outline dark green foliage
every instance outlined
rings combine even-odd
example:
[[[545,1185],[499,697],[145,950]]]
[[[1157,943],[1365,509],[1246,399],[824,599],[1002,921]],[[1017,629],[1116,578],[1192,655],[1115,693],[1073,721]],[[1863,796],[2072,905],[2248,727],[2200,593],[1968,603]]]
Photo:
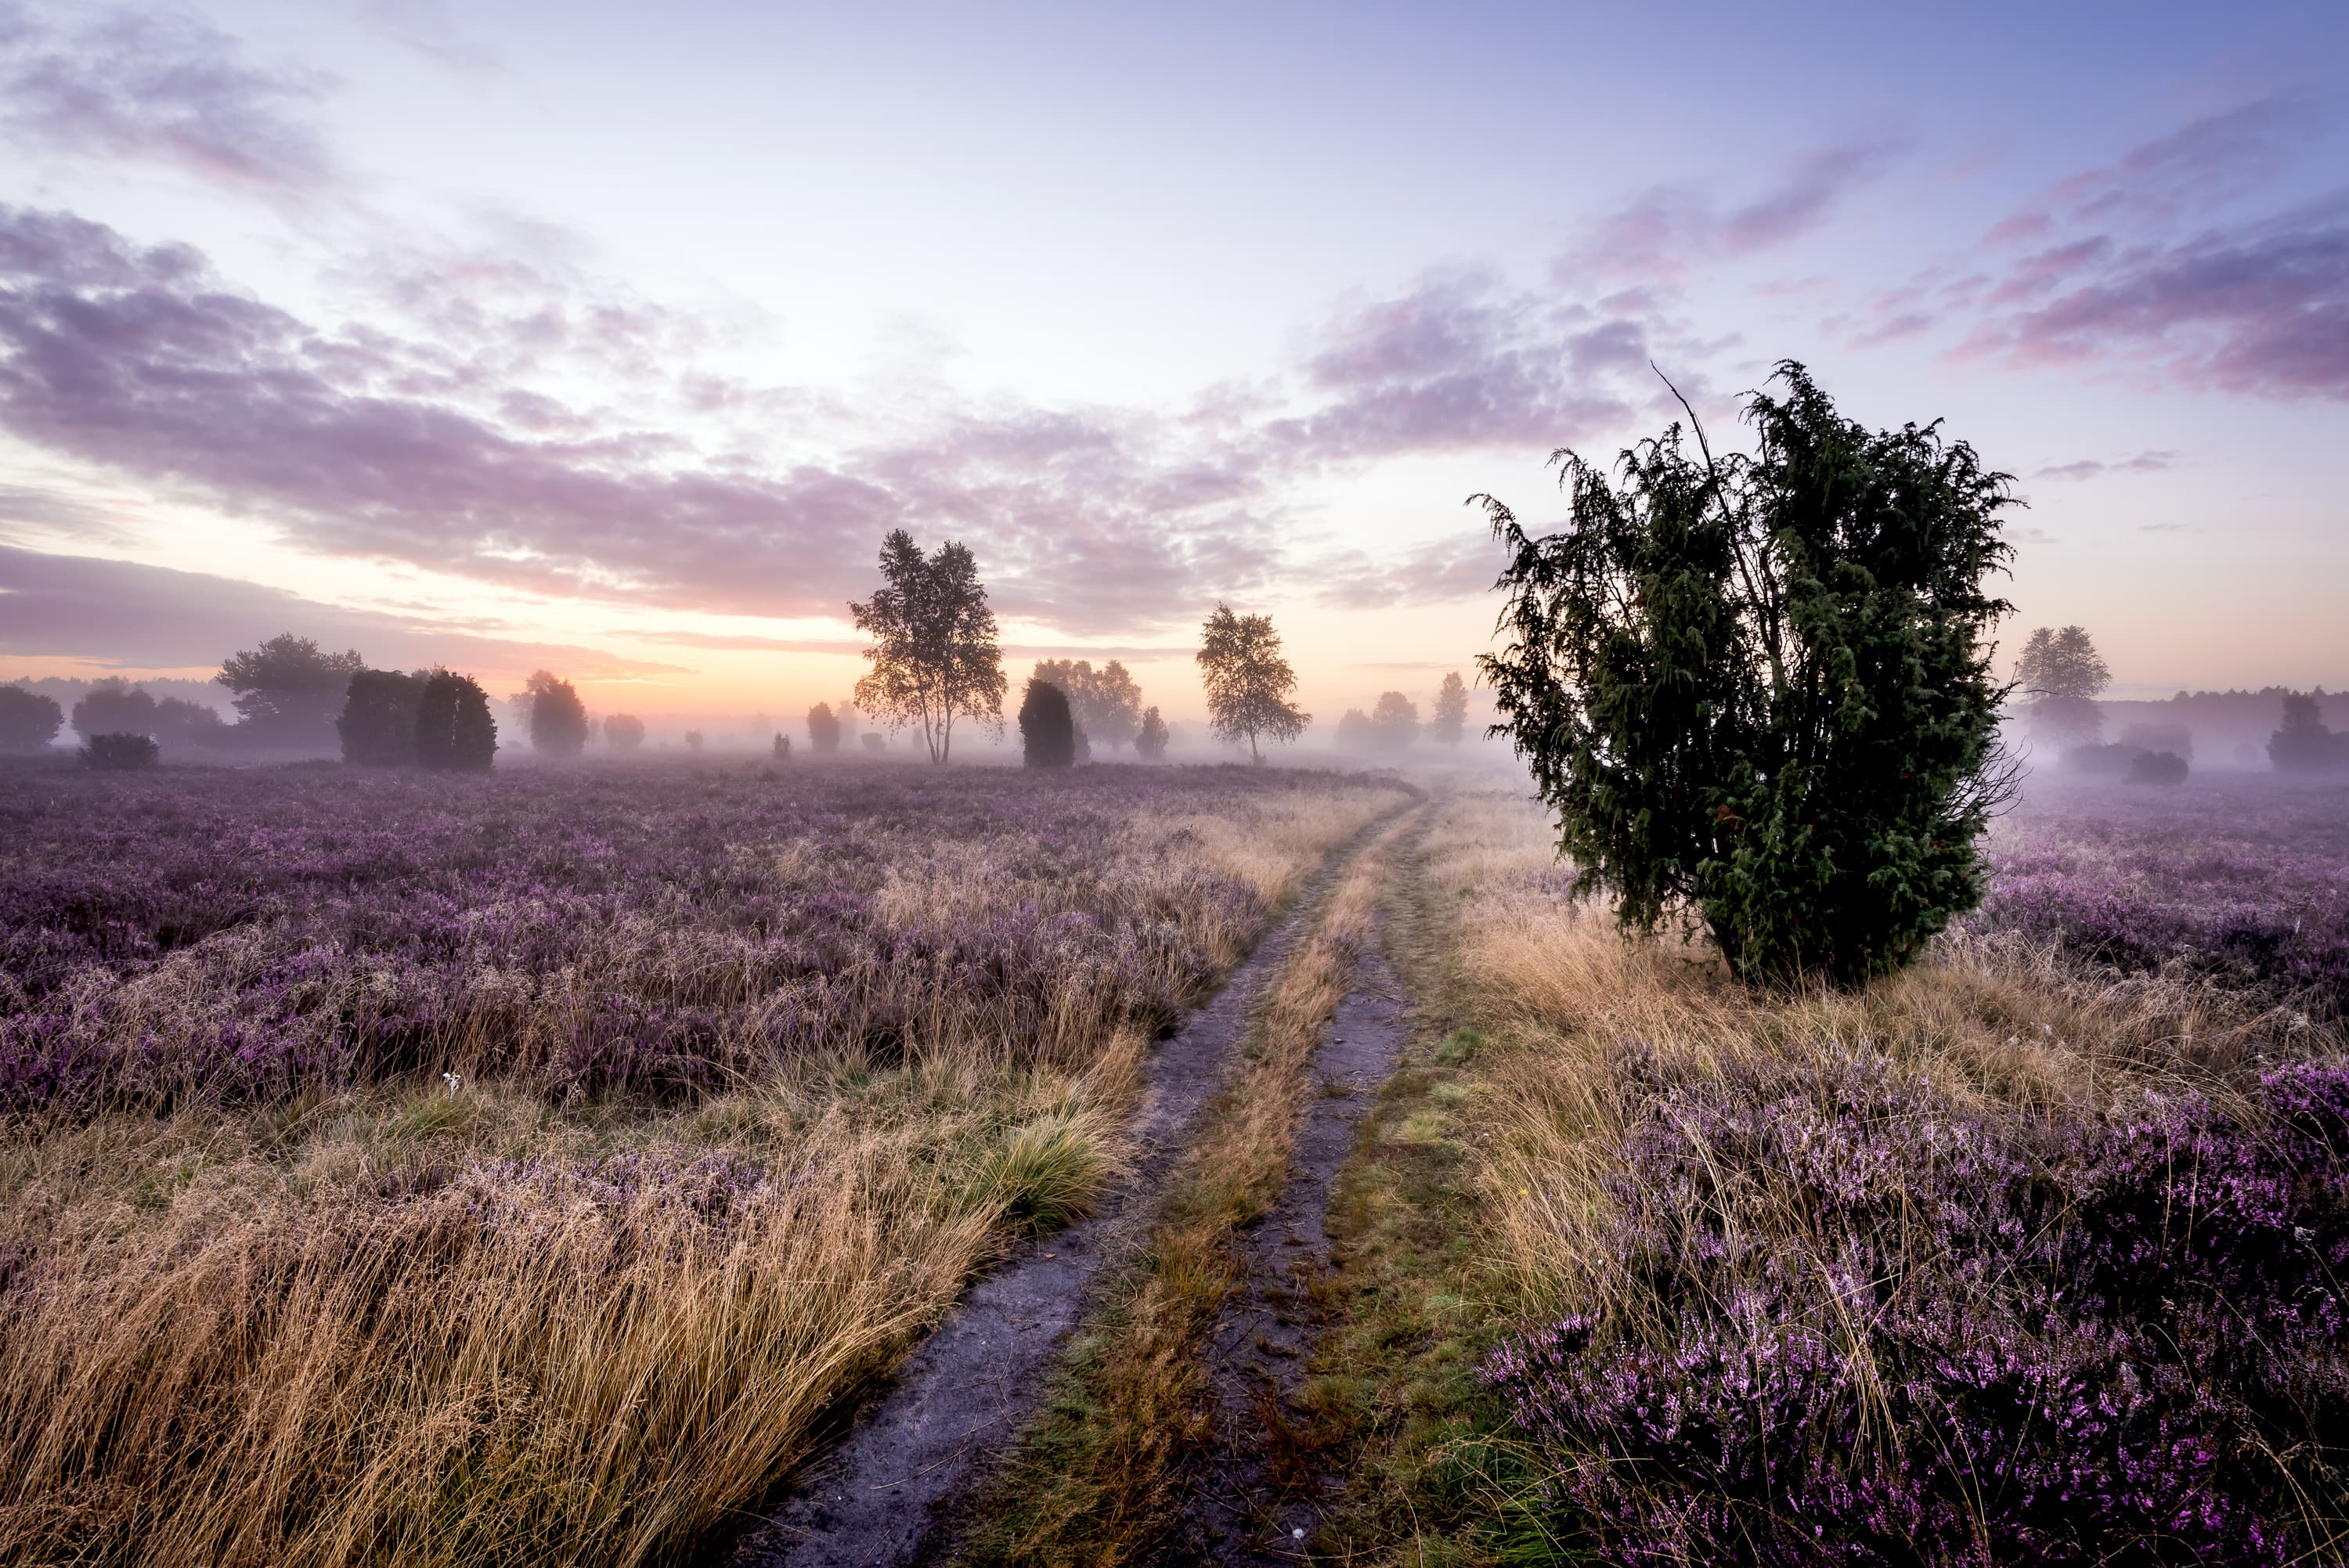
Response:
[[[533,674],[526,684],[530,738],[533,750],[557,757],[576,757],[585,749],[589,731],[588,715],[572,683],[543,669]]]
[[[496,729],[485,692],[473,678],[438,668],[426,677],[419,696],[416,738],[416,758],[420,766],[436,770],[486,770],[492,768],[497,745]]]
[[[2007,692],[1991,675],[1991,631],[2009,607],[1983,587],[2012,553],[1996,527],[2011,482],[1930,425],[1874,434],[1840,417],[1798,363],[1777,367],[1787,396],[1750,395],[1746,414],[1760,438],[1756,454],[1714,459],[1699,427],[1692,458],[1677,426],[1620,455],[1618,485],[1568,449],[1555,454],[1573,518],[1562,533],[1533,539],[1498,500],[1479,496],[1513,559],[1502,576],[1504,650],[1480,659],[1504,722],[1560,822],[1561,851],[1578,865],[1577,894],[1612,892],[1625,925],[1650,931],[1671,920],[1707,930],[1735,973],[1753,982],[1815,975],[1851,983],[1902,965],[1983,891],[1975,839],[2011,786],[1995,755],[1997,711]]]
[[[334,718],[340,711],[350,678],[367,666],[357,650],[329,655],[313,640],[288,633],[268,640],[256,648],[231,655],[214,680],[236,694],[233,700],[251,738],[267,744],[322,748],[332,742]]]
[[[842,722],[828,703],[820,702],[809,710],[806,722],[812,748],[818,754],[833,754],[838,751],[842,737]]]
[[[0,751],[35,752],[47,748],[64,725],[64,713],[55,699],[15,685],[0,686]]]
[[[1161,715],[1159,707],[1154,705],[1143,711],[1134,742],[1137,754],[1146,760],[1155,761],[1164,758],[1169,741],[1168,728]]]
[[[78,750],[78,755],[84,765],[105,770],[136,770],[154,766],[160,754],[160,745],[149,735],[127,733],[96,733]]]
[[[1025,766],[1032,768],[1070,768],[1076,760],[1076,734],[1071,706],[1065,693],[1049,681],[1030,677],[1017,718],[1022,739]]]
[[[336,721],[343,759],[347,764],[378,767],[415,766],[419,760],[419,718],[428,677],[424,673],[366,670],[350,677],[343,710]]]
[[[2189,776],[2189,768],[2186,758],[2171,752],[2138,751],[2132,760],[2128,774],[2131,782],[2164,785],[2182,784]]]

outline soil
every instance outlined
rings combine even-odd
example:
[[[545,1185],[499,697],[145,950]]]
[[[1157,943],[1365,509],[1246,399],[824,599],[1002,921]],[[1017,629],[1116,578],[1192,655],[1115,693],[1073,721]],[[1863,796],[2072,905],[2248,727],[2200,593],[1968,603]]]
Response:
[[[1216,1399],[1214,1433],[1186,1481],[1183,1529],[1161,1552],[1160,1562],[1254,1565],[1296,1564],[1307,1557],[1331,1480],[1319,1458],[1314,1418],[1298,1404],[1315,1339],[1324,1324],[1321,1286],[1330,1274],[1331,1245],[1325,1223],[1333,1187],[1378,1088],[1399,1064],[1411,1026],[1405,998],[1374,928],[1366,938],[1352,987],[1318,1046],[1311,1067],[1313,1087],[1295,1143],[1289,1176],[1273,1209],[1238,1238],[1247,1282],[1221,1315],[1206,1353]]]
[[[1279,970],[1345,869],[1381,827],[1382,819],[1330,856],[1278,924],[1235,971],[1220,992],[1152,1055],[1143,1099],[1133,1122],[1133,1171],[1094,1216],[1028,1247],[972,1286],[954,1314],[907,1359],[891,1390],[870,1407],[841,1444],[735,1550],[734,1568],[882,1568],[940,1559],[951,1546],[955,1498],[988,1460],[1008,1447],[1040,1408],[1060,1349],[1086,1311],[1091,1287],[1107,1261],[1126,1254],[1145,1229],[1165,1176],[1188,1146],[1197,1113],[1224,1080],[1226,1060],[1245,1035],[1262,988]]]

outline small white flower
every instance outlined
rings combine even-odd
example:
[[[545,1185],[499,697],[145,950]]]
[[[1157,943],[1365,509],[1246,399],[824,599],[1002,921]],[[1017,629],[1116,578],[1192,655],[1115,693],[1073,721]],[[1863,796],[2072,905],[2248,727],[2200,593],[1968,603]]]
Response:
[[[459,1092],[461,1087],[461,1079],[459,1075],[452,1071],[446,1071],[441,1076],[448,1094],[453,1097]]]

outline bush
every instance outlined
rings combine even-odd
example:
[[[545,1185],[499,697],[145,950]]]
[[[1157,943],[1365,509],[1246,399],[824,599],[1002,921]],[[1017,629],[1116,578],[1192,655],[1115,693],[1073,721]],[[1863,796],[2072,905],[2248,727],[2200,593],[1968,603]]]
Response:
[[[2072,747],[2062,754],[2062,766],[2065,771],[2087,777],[2118,779],[2129,774],[2139,753],[2135,748],[2118,743]]]
[[[426,677],[419,697],[416,752],[418,761],[426,769],[452,771],[482,771],[492,769],[497,746],[496,728],[485,690],[472,678],[439,668]]]
[[[1024,765],[1032,768],[1071,768],[1076,761],[1074,720],[1067,696],[1059,687],[1041,678],[1030,678],[1017,718],[1022,739]]]
[[[773,734],[771,750],[774,759],[787,762],[791,760],[792,753],[792,742],[789,738],[779,731]]]
[[[13,684],[0,686],[0,751],[34,752],[47,749],[65,723],[64,712],[55,699]]]
[[[887,746],[887,738],[883,733],[867,731],[862,734],[860,738],[862,746],[868,754],[877,755],[885,753]]]
[[[1534,539],[1500,501],[1481,498],[1510,553],[1501,653],[1481,656],[1502,717],[1560,825],[1560,850],[1577,863],[1576,897],[1610,891],[1625,925],[1702,924],[1742,979],[1779,981],[1810,974],[1848,984],[1909,962],[1956,915],[1979,903],[1987,875],[1975,841],[2012,784],[1997,763],[1995,726],[2007,691],[1991,676],[1991,631],[2010,607],[1983,591],[2012,553],[1996,526],[2011,484],[1932,426],[1872,434],[1840,417],[1797,363],[1778,366],[1788,397],[1749,396],[1760,450],[1751,458],[1687,454],[1679,425],[1620,455],[1621,488],[1571,451],[1558,454],[1573,519],[1562,532]]]
[[[558,757],[577,757],[585,748],[590,724],[584,704],[572,684],[543,669],[533,674],[526,684],[529,736],[534,750]]]
[[[2127,776],[2131,782],[2162,785],[2182,784],[2189,776],[2189,767],[2185,758],[2171,752],[2139,751],[2132,760]]]
[[[811,747],[818,755],[830,755],[838,752],[842,738],[842,722],[828,703],[820,702],[809,710],[806,720]]]
[[[346,764],[378,767],[415,766],[419,759],[419,719],[428,676],[422,673],[367,670],[351,676],[342,712],[335,722]]]
[[[104,733],[92,736],[77,754],[86,766],[109,770],[136,770],[154,766],[160,755],[160,746],[151,737],[133,733]]]
[[[625,714],[612,714],[603,720],[602,729],[605,742],[616,750],[633,751],[642,745],[647,730],[640,717]]]
[[[2318,703],[2313,696],[2293,694],[2283,697],[2283,723],[2271,736],[2267,748],[2273,767],[2279,770],[2313,772],[2349,769],[2349,734],[2336,735],[2321,722]]]
[[[1167,748],[1169,738],[1168,728],[1155,705],[1144,710],[1134,742],[1137,754],[1146,760],[1155,761],[1163,759]]]

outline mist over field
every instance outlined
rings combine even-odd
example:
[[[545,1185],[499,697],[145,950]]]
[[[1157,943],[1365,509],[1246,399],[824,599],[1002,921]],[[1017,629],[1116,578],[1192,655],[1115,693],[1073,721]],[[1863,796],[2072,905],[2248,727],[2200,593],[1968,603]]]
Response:
[[[2349,1557],[2349,542],[2336,469],[2349,378],[2349,19],[2307,5],[2010,7],[1946,15],[1635,7],[880,8],[0,0],[0,1565],[1611,1566],[2317,1563]]]

